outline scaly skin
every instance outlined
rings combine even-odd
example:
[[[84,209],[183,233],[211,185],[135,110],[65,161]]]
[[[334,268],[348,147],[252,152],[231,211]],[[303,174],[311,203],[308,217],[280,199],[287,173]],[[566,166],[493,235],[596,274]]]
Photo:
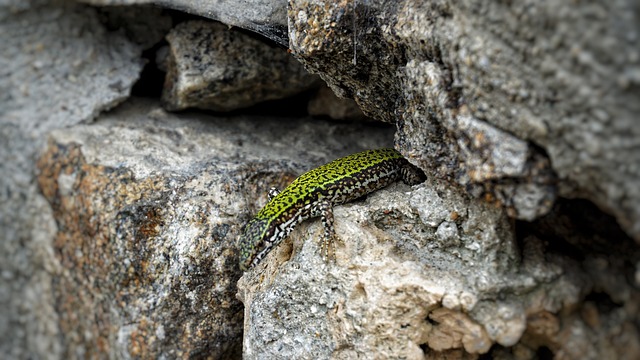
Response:
[[[408,184],[416,184],[425,179],[421,170],[410,164],[396,149],[386,148],[361,152],[344,157],[302,174],[280,193],[274,189],[269,193],[270,200],[246,226],[239,242],[240,250],[240,267],[243,271],[257,264],[294,229],[297,224],[309,218],[321,216],[324,228],[323,248],[328,250],[331,241],[335,236],[332,207],[354,200],[362,196],[384,187],[401,178]]]

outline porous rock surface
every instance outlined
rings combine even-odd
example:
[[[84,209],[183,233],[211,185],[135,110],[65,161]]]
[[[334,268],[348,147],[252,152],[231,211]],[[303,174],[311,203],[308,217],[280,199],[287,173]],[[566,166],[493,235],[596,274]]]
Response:
[[[319,240],[323,231],[320,221],[306,223],[292,233],[289,239],[254,269],[246,272],[238,284],[239,296],[245,305],[244,359],[282,358],[321,359],[391,358],[416,359],[432,358],[473,359],[487,353],[496,358],[532,359],[550,354],[567,359],[634,358],[640,355],[637,302],[640,298],[638,279],[631,280],[637,267],[628,263],[639,256],[638,246],[619,229],[609,229],[606,220],[578,216],[574,221],[561,220],[563,227],[554,222],[569,216],[567,208],[583,205],[555,206],[553,216],[519,230],[521,238],[517,239],[511,222],[502,209],[473,198],[445,183],[432,179],[414,187],[398,184],[368,196],[366,200],[335,208],[336,230],[342,241],[337,244],[335,261],[326,263],[321,255]],[[615,250],[597,249],[600,237],[607,234],[618,236]],[[559,250],[564,246],[574,247],[574,251]],[[585,229],[584,221],[594,224]]]
[[[182,23],[175,27],[166,37],[169,44],[169,53],[167,61],[167,73],[162,97],[164,105],[168,110],[181,110],[192,107],[220,111],[229,111],[247,107],[261,102],[289,97],[319,85],[319,80],[317,76],[309,74],[285,49],[271,45],[219,23],[195,20]]]
[[[338,94],[355,99],[367,116],[398,124],[397,141],[404,154],[433,175],[443,179],[453,179],[474,194],[501,204],[516,218],[532,220],[548,212],[558,193],[566,197],[589,199],[616,218],[631,236],[640,242],[640,126],[636,120],[640,107],[640,72],[638,3],[632,1],[540,2],[497,3],[473,0],[459,1],[350,1],[292,0],[288,9],[290,48],[309,70],[319,74]]]

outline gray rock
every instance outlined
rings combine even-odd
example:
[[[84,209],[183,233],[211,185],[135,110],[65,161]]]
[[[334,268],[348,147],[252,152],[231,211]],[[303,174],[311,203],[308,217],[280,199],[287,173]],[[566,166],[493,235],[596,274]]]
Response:
[[[327,116],[336,120],[364,120],[366,118],[356,103],[351,99],[340,98],[335,95],[331,89],[326,86],[321,86],[309,102],[307,109],[309,114],[313,116]]]
[[[53,246],[56,261],[62,270],[52,286],[65,357],[96,357],[103,354],[123,358],[164,358],[201,357],[224,359],[241,357],[242,305],[236,298],[236,282],[240,276],[236,241],[242,225],[266,199],[267,190],[273,186],[282,188],[302,171],[348,153],[388,144],[392,130],[376,127],[338,125],[315,121],[236,117],[232,118],[213,118],[208,116],[167,114],[154,103],[134,101],[100,118],[96,123],[52,132],[49,143],[39,162],[39,186],[51,205],[58,229]]]
[[[521,251],[509,219],[501,209],[470,196],[450,185],[433,179],[412,188],[400,183],[370,195],[363,201],[336,207],[334,211],[337,233],[341,240],[336,245],[334,262],[325,262],[320,251],[321,221],[309,221],[302,224],[255,268],[245,273],[238,283],[239,297],[245,305],[244,359],[292,358],[301,359],[334,358],[341,359],[370,358],[372,354],[384,358],[441,358],[466,359],[489,353],[494,357],[500,353],[500,345],[516,354],[515,358],[531,358],[546,351],[572,359],[595,358],[634,358],[640,355],[637,324],[638,308],[634,304],[640,294],[635,283],[624,275],[626,264],[640,257],[640,253],[633,240],[623,235],[609,254],[597,255],[589,249],[605,232],[621,235],[603,221],[598,223],[563,208],[528,228],[519,230]],[[561,249],[563,241],[579,247],[578,254]],[[593,228],[576,231],[585,221],[593,221]],[[549,246],[554,241],[560,248]]]
[[[162,41],[173,25],[173,20],[161,7],[143,6],[128,6],[124,7],[115,6],[96,8],[101,16],[101,21],[112,31],[123,31],[128,39],[144,49],[148,49]]]
[[[286,12],[287,4],[286,0],[250,0],[244,1],[204,0],[195,1],[191,0],[78,0],[93,5],[129,5],[152,4],[178,10],[212,19],[231,25],[254,31],[285,47],[288,45]]]
[[[630,235],[640,241],[640,163],[640,127],[635,117],[640,109],[638,85],[640,71],[637,35],[640,31],[635,2],[631,1],[610,2],[602,1],[581,5],[558,2],[507,5],[468,0],[462,2],[372,1],[331,2],[316,0],[292,1],[288,11],[291,49],[310,71],[317,73],[339,94],[355,99],[367,116],[398,124],[397,144],[413,162],[442,179],[454,179],[473,193],[503,204],[514,217],[530,220],[548,212],[556,196],[587,198],[615,216]],[[465,122],[474,124],[476,138],[471,138]]]
[[[57,228],[50,207],[39,192],[35,179],[35,158],[38,149],[44,145],[44,138],[51,130],[90,121],[99,113],[114,106],[126,98],[142,67],[139,57],[141,49],[127,40],[122,34],[109,32],[101,25],[96,10],[59,1],[3,1],[0,5],[0,107],[0,220],[0,331],[0,353],[5,357],[15,359],[53,359],[62,357],[61,330],[58,326],[58,315],[54,307],[52,284],[61,270],[54,258],[51,244]]]
[[[175,27],[167,37],[170,47],[167,64],[167,74],[163,91],[163,103],[168,110],[180,110],[191,107],[221,111],[229,111],[250,106],[264,101],[285,98],[319,85],[319,78],[310,74],[292,57],[284,50],[217,23],[201,21],[188,21]]]

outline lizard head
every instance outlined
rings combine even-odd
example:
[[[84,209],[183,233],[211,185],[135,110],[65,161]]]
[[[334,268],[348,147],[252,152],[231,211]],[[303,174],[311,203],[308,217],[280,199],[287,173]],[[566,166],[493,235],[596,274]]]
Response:
[[[240,270],[245,271],[257,264],[267,253],[272,244],[272,243],[265,241],[266,235],[269,225],[269,221],[266,219],[254,218],[246,225],[241,236],[239,241],[240,255]]]

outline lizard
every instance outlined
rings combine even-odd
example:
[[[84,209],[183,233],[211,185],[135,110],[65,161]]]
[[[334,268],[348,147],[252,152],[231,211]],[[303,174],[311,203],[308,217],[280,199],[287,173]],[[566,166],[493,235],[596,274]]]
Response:
[[[369,150],[346,156],[304,173],[297,178],[281,192],[274,188],[270,189],[267,203],[244,228],[239,240],[240,256],[240,269],[245,271],[257,264],[294,229],[297,224],[309,218],[321,217],[324,230],[322,248],[328,251],[332,240],[336,238],[332,207],[354,200],[388,185],[400,179],[410,185],[418,184],[426,178],[422,170],[412,164],[393,148],[382,149]]]

